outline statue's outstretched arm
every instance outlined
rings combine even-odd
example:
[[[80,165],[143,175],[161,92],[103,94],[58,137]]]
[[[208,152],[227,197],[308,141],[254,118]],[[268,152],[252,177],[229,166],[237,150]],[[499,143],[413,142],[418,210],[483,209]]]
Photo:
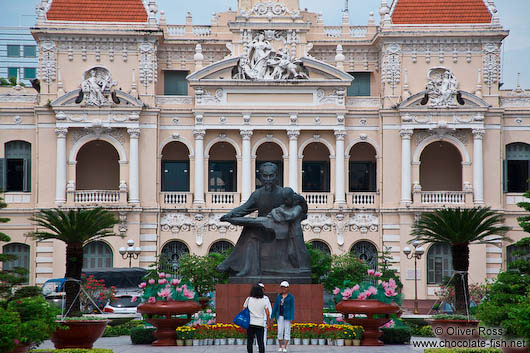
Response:
[[[257,202],[256,192],[254,192],[244,204],[231,210],[231,211],[224,215],[219,219],[222,221],[229,221],[230,218],[237,217],[242,217],[251,213],[257,210],[256,200]]]

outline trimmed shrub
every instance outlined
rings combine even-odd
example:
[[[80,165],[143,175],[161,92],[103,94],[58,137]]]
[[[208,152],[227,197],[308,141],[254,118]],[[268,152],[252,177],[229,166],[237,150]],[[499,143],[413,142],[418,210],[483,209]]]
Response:
[[[139,327],[135,327],[130,330],[130,335],[132,344],[150,344],[155,341],[156,337],[155,339],[154,333],[155,329],[153,328]]]
[[[126,336],[130,335],[130,332],[132,328],[145,325],[144,324],[144,322],[140,320],[133,320],[120,325],[112,326],[107,325],[107,326],[103,334],[103,337],[109,337]]]
[[[408,327],[402,326],[397,327],[381,328],[383,334],[380,339],[382,341],[386,344],[405,344],[410,342],[411,334],[411,329]]]

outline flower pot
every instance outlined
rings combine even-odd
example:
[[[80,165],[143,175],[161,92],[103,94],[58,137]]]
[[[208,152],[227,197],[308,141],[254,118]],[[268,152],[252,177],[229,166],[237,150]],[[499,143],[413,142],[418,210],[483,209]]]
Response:
[[[175,341],[177,346],[184,346],[185,343],[184,340],[180,339],[176,339],[176,341]]]
[[[192,345],[195,346],[200,346],[201,344],[200,340],[201,341],[202,340],[197,339],[193,339],[192,341]]]
[[[268,345],[273,345],[273,339],[271,338],[267,338],[266,343]]]
[[[318,340],[318,344],[321,345],[325,345],[326,343],[326,339],[324,338],[319,338]]]
[[[220,345],[226,345],[227,343],[227,339],[225,338],[220,338]]]
[[[400,307],[396,303],[386,304],[374,299],[361,300],[355,299],[351,300],[342,300],[336,305],[336,309],[344,315],[346,321],[352,325],[362,326],[364,330],[361,345],[372,346],[378,346],[385,344],[379,340],[383,333],[379,328],[391,320],[390,314],[398,313],[400,311]],[[367,318],[349,318],[349,314],[365,314]],[[379,315],[383,314],[387,317],[381,318],[373,318],[377,314]]]
[[[361,344],[361,340],[359,339],[353,339],[352,342],[353,346],[360,346]]]
[[[61,326],[67,326],[68,330],[57,328],[52,336],[51,340],[54,344],[55,348],[59,349],[72,348],[80,348],[91,349],[94,343],[103,333],[109,321],[107,320],[74,320],[70,321],[60,321]]]
[[[192,346],[193,344],[193,340],[191,339],[186,339],[185,342],[185,346]]]
[[[304,338],[303,340],[302,338],[302,344],[305,345],[309,345],[310,340],[308,338]]]
[[[347,346],[352,346],[353,344],[352,339],[344,339],[344,345]]]
[[[345,344],[344,339],[337,339],[336,341],[336,345],[339,346],[344,346]]]
[[[318,339],[314,338],[311,338],[310,343],[311,341],[311,345],[318,345]]]
[[[240,338],[237,338],[236,341],[237,345],[243,345],[244,343],[244,339]]]
[[[214,339],[209,338],[207,339],[206,340],[206,345],[213,345],[214,343]]]
[[[437,338],[444,341],[453,342],[461,342],[465,341],[467,342],[471,340],[476,341],[482,339],[478,333],[479,320],[453,320],[435,319],[425,320],[430,323]]]
[[[301,343],[301,339],[299,338],[295,338],[293,339],[294,341],[294,345],[300,345]]]
[[[31,347],[32,344],[31,343],[27,343],[25,344],[16,344],[15,348],[14,349],[11,353],[27,353]]]
[[[331,345],[330,346],[334,345],[334,343],[335,343],[333,339],[328,338],[326,341],[327,341],[327,345]]]
[[[159,301],[154,303],[146,303],[140,304],[137,308],[138,312],[147,316],[146,321],[156,327],[155,335],[156,339],[152,344],[154,346],[172,346],[176,345],[176,328],[182,326],[191,321],[191,315],[200,310],[200,304],[193,301]],[[181,315],[183,314],[187,314],[188,318],[182,318],[176,319],[170,317],[173,315]],[[153,318],[153,315],[159,315],[167,317],[165,318]]]
[[[227,344],[230,345],[234,345],[235,343],[235,338],[227,338]]]

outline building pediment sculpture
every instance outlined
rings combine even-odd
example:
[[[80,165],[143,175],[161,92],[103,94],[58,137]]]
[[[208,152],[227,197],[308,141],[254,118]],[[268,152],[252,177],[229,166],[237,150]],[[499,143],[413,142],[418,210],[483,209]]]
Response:
[[[430,69],[428,75],[428,81],[426,89],[429,99],[429,106],[435,108],[441,108],[456,107],[457,103],[456,97],[458,93],[458,83],[455,76],[450,70],[440,67]]]
[[[81,89],[78,98],[76,99],[76,103],[80,103],[84,101],[84,104],[88,106],[97,106],[110,105],[109,95],[114,103],[119,104],[119,100],[112,89],[117,83],[113,81],[110,73],[107,69],[100,67],[95,67],[85,72],[84,79],[81,83]]]
[[[252,41],[248,43],[246,54],[240,57],[237,65],[232,72],[232,78],[237,79],[264,80],[279,80],[302,79],[309,79],[309,73],[301,61],[291,56],[287,47],[281,48],[276,52],[270,42],[266,37],[264,33],[259,33]]]
[[[252,16],[268,17],[269,18],[281,16],[289,16],[294,19],[300,15],[300,10],[294,10],[290,11],[287,6],[281,3],[274,1],[265,1],[256,3],[249,11],[244,10],[240,13],[243,17],[248,18]]]

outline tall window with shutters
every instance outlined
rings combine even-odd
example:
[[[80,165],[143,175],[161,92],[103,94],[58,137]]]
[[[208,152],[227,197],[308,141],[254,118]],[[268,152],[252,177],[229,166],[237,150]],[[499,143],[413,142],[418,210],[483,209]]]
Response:
[[[112,250],[109,245],[102,241],[94,241],[89,243],[83,247],[83,270],[92,270],[104,268],[113,268],[113,255]]]
[[[10,271],[14,270],[18,268],[22,268],[26,270],[29,275],[30,265],[29,259],[30,257],[30,246],[20,243],[11,243],[3,246],[2,249],[2,253],[6,255],[12,255],[16,257],[13,260],[7,261],[2,264],[3,270]],[[29,276],[25,275],[26,279],[25,285],[26,283],[27,285]]]
[[[11,141],[6,143],[5,144],[5,158],[0,158],[0,188],[6,192],[31,192],[31,144],[24,141]]]
[[[347,96],[371,96],[371,72],[349,72],[354,78],[350,86],[347,90]]]
[[[445,244],[433,244],[429,249],[427,253],[427,284],[441,284],[445,278],[450,278],[453,273],[452,258],[451,249],[449,245]]]

